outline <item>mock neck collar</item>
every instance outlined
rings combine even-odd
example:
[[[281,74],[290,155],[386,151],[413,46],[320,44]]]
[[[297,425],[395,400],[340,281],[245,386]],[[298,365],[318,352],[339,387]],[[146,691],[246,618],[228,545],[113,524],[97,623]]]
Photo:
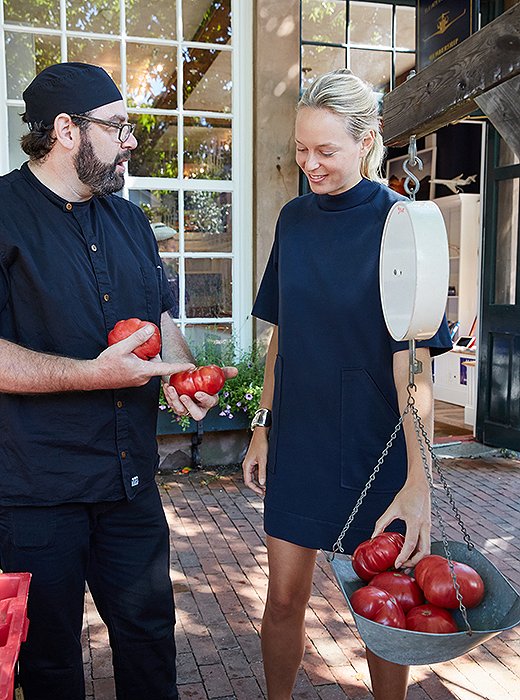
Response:
[[[378,183],[364,178],[353,187],[337,195],[321,194],[316,195],[319,208],[324,210],[333,211],[339,211],[349,209],[359,205],[371,197],[375,192],[378,187]]]

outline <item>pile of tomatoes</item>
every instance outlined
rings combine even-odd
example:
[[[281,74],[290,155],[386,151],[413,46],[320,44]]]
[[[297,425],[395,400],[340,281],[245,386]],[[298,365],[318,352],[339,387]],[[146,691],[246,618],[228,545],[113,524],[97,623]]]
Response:
[[[359,615],[381,624],[402,629],[431,633],[450,633],[459,631],[451,611],[460,608],[447,558],[437,555],[428,555],[415,566],[414,577],[393,568],[404,542],[404,538],[400,533],[385,532],[360,544],[353,553],[352,564],[354,571],[367,585],[356,590],[349,599],[353,609]],[[484,597],[484,584],[479,574],[468,565],[452,561],[463,604],[468,608],[477,607]]]

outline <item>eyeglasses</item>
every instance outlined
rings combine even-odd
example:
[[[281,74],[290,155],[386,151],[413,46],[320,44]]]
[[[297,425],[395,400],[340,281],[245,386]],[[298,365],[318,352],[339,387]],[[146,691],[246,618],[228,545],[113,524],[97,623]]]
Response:
[[[70,114],[70,116],[87,121],[106,126],[110,128],[114,128],[118,130],[117,137],[121,144],[124,144],[135,130],[136,124],[126,122],[120,123],[108,121],[93,117],[75,114]]]

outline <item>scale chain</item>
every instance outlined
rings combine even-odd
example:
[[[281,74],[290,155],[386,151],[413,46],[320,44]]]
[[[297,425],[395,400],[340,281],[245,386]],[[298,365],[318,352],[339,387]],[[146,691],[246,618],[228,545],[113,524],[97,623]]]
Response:
[[[463,538],[470,550],[474,549],[474,545],[468,532],[465,526],[459,511],[457,507],[450,487],[445,477],[438,458],[435,454],[423,423],[422,422],[416,408],[415,407],[414,417],[416,417],[423,438],[432,457],[432,460],[450,504],[463,536]]]
[[[349,528],[363,501],[374,480],[392,445],[397,436],[397,434],[401,429],[404,417],[409,410],[407,406],[394,429],[375,467],[357,501],[349,517],[332,549],[332,556],[328,557],[330,562],[334,557],[336,552],[344,553],[341,542]]]
[[[469,635],[472,635],[472,629],[468,620],[466,608],[463,601],[454,567],[448,539],[443,519],[441,515],[440,507],[435,492],[433,479],[425,448],[425,443],[423,438],[427,435],[419,416],[413,397],[411,397],[411,408],[417,440],[419,445],[423,465],[429,486],[431,495],[432,504],[439,526],[441,533],[443,545],[460,611]],[[433,451],[429,439],[426,443],[431,454],[433,457]]]
[[[411,380],[407,388],[408,394],[407,404],[394,429],[352,511],[339,536],[332,548],[332,555],[326,554],[328,560],[332,561],[336,553],[345,553],[341,543],[379,471],[403,424],[404,419],[408,412],[412,414],[414,428],[419,446],[422,461],[430,491],[432,503],[441,533],[443,545],[460,611],[469,635],[473,634],[472,629],[468,620],[466,608],[464,604],[457,579],[449,546],[449,542],[435,491],[432,473],[426,453],[426,446],[434,464],[457,520],[468,548],[472,550],[474,546],[466,529],[456,505],[450,488],[444,476],[438,459],[434,453],[432,445],[418,412],[412,392],[418,388]]]

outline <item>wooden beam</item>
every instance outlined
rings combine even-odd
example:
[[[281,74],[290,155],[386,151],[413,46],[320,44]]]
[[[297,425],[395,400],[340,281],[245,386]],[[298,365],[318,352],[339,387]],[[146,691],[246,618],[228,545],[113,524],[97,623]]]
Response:
[[[413,133],[419,138],[467,115],[476,109],[475,98],[510,79],[520,74],[520,2],[487,25],[385,96],[383,104],[383,137],[386,145],[405,145]]]
[[[490,120],[505,141],[520,159],[520,75],[499,85],[474,100]]]

